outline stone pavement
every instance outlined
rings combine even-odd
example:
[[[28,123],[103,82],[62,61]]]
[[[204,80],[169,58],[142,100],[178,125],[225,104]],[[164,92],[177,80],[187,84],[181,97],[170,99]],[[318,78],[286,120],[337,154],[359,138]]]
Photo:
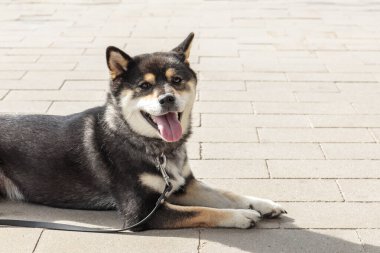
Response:
[[[125,49],[130,55],[174,48],[191,30],[196,34],[190,62],[199,75],[198,100],[194,110],[194,134],[189,145],[194,173],[212,185],[281,202],[289,214],[278,220],[265,221],[253,230],[197,229],[173,231],[152,231],[136,234],[120,234],[116,235],[77,233],[18,228],[0,228],[0,252],[261,252],[380,252],[380,1],[358,0],[312,1],[261,0],[253,1],[185,0],[129,0],[125,1],[111,0],[0,0],[0,113],[33,113],[68,114],[103,103],[108,76],[105,61],[105,46],[112,45]],[[118,226],[118,220],[113,212],[90,212],[54,209],[30,205],[2,202],[0,206],[0,216],[75,222]]]

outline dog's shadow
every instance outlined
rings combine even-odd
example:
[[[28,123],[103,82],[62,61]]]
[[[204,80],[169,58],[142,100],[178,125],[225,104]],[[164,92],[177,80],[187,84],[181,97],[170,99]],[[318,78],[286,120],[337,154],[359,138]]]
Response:
[[[135,233],[124,233],[108,235],[100,234],[92,234],[90,238],[99,243],[109,243],[111,236],[117,237],[116,242],[120,244],[121,248],[130,248],[132,240],[137,248],[142,246],[136,240],[146,245],[150,240],[143,240],[149,237],[156,241],[159,237],[160,244],[163,249],[177,245],[180,249],[175,252],[258,252],[262,253],[285,252],[298,253],[313,252],[317,253],[324,252],[340,252],[344,253],[359,252],[380,252],[380,247],[368,244],[362,245],[355,230],[347,229],[326,229],[322,230],[314,229],[302,229],[293,224],[293,218],[289,215],[277,219],[261,221],[256,229],[247,230],[233,229],[194,229],[172,230],[157,230]],[[46,221],[69,224],[111,227],[117,228],[121,226],[121,221],[115,211],[92,211],[61,209],[29,204],[3,201],[0,204],[0,218],[5,218]],[[79,236],[75,233],[65,234],[65,240],[77,240]],[[47,233],[69,233],[71,232],[49,231]],[[128,240],[130,235],[132,239]]]

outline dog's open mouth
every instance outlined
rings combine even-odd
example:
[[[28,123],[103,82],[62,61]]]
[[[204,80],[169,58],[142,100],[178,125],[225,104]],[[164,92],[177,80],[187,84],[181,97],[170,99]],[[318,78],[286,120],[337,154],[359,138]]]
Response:
[[[141,113],[143,116],[152,126],[158,130],[161,136],[165,141],[170,142],[175,142],[179,140],[182,136],[182,128],[180,122],[182,114],[183,113],[173,112],[169,112],[165,114],[158,116],[151,115],[148,113],[141,111]]]

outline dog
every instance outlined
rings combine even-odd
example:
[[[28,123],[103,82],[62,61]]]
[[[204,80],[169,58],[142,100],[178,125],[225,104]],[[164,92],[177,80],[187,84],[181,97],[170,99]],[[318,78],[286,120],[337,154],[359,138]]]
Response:
[[[167,159],[166,170],[173,187],[167,200],[148,221],[132,230],[208,227],[251,228],[263,217],[274,218],[286,212],[280,205],[270,200],[247,196],[241,196],[230,192],[214,189],[197,180],[190,169],[186,148],[186,142],[191,134],[191,113],[196,94],[197,78],[196,73],[190,68],[189,59],[191,44],[194,36],[192,32],[185,40],[171,51],[139,55],[131,57],[120,49],[111,46],[106,49],[106,58],[111,77],[105,105],[67,116],[41,115],[4,115],[0,117],[0,194],[4,198],[62,208],[97,210],[117,209],[127,226],[139,222],[153,209],[158,198],[165,187],[165,182],[156,166],[157,157],[164,155]]]

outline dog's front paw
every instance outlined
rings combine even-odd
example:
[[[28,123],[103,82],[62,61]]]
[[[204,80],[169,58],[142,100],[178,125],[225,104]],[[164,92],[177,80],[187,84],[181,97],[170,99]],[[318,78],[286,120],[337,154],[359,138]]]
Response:
[[[226,218],[219,224],[222,227],[239,228],[246,229],[254,227],[255,225],[261,218],[262,217],[260,213],[254,210],[238,209],[233,210],[232,208],[232,210],[228,210],[228,214]]]
[[[249,202],[249,208],[258,211],[263,217],[268,218],[275,218],[281,215],[282,214],[287,213],[286,210],[276,203],[271,200],[252,197],[247,197],[247,198]]]

